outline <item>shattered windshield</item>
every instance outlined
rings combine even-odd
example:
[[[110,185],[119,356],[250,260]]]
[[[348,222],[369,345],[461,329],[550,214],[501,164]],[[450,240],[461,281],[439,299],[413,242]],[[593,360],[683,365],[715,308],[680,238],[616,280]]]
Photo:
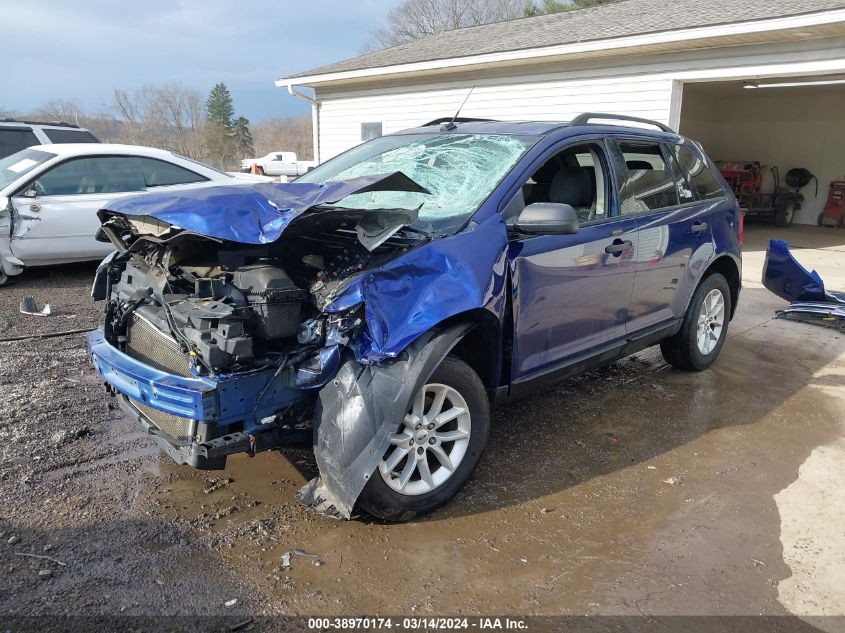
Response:
[[[309,172],[297,181],[316,183],[400,171],[428,190],[430,194],[400,191],[381,191],[353,194],[338,202],[335,206],[359,209],[419,209],[418,227],[430,227],[441,233],[457,230],[480,205],[529,148],[536,143],[537,137],[487,134],[440,134],[436,135],[406,135],[381,137],[355,148]]]

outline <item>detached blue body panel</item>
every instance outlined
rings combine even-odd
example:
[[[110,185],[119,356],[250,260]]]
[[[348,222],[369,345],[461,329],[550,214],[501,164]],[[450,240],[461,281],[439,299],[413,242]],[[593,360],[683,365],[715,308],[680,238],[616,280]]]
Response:
[[[303,397],[302,391],[285,386],[282,377],[274,377],[274,369],[259,370],[231,376],[199,377],[183,377],[158,370],[121,352],[106,341],[101,328],[87,335],[88,352],[97,371],[115,390],[133,400],[166,413],[204,423],[214,422],[219,428],[235,422],[244,421],[244,431],[257,426],[262,418],[272,415],[281,408],[297,402]],[[258,400],[260,394],[271,379],[277,382],[264,399]]]
[[[789,250],[787,241],[781,240],[770,240],[763,269],[762,283],[770,291],[788,301],[826,301],[826,294],[823,281],[816,271],[808,271],[793,257]]]

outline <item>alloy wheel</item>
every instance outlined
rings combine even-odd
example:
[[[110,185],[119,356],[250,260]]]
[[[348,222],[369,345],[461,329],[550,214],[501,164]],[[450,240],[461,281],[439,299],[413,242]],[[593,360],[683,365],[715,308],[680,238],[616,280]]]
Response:
[[[415,397],[409,410],[390,439],[390,446],[379,465],[379,471],[383,479],[391,489],[402,494],[414,496],[430,492],[444,484],[454,474],[467,452],[471,431],[471,418],[467,403],[457,390],[445,384],[430,383],[423,386]]]
[[[699,313],[697,326],[696,341],[699,352],[706,356],[713,352],[721,337],[725,321],[725,299],[720,289],[714,288],[705,297]]]

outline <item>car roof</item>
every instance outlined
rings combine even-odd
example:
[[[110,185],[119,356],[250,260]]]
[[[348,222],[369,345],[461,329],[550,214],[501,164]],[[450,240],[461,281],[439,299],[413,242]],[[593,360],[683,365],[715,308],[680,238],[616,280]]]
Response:
[[[86,155],[105,155],[114,154],[142,156],[170,159],[174,158],[174,154],[169,151],[145,146],[103,143],[61,143],[59,144],[35,145],[28,148],[52,153],[62,157]]]
[[[8,126],[27,127],[37,126],[39,127],[62,128],[82,130],[85,129],[77,125],[56,120],[54,121],[45,121],[19,120],[7,118],[3,119],[0,119],[0,127],[10,127]]]
[[[438,122],[397,132],[394,134],[426,134],[449,133],[518,135],[547,136],[556,132],[570,131],[574,134],[582,133],[586,130],[600,134],[629,134],[659,139],[678,138],[677,133],[628,125],[613,125],[608,123],[572,125],[567,121],[494,121],[476,120],[478,121],[457,121],[453,130],[443,130],[443,124]]]

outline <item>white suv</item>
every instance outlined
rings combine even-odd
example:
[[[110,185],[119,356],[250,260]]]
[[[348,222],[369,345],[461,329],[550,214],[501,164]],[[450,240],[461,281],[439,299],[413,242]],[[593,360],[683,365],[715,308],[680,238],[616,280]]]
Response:
[[[0,119],[0,158],[6,157],[30,146],[63,143],[96,143],[100,142],[90,131],[75,125],[59,122],[47,122],[19,121],[8,119]]]

